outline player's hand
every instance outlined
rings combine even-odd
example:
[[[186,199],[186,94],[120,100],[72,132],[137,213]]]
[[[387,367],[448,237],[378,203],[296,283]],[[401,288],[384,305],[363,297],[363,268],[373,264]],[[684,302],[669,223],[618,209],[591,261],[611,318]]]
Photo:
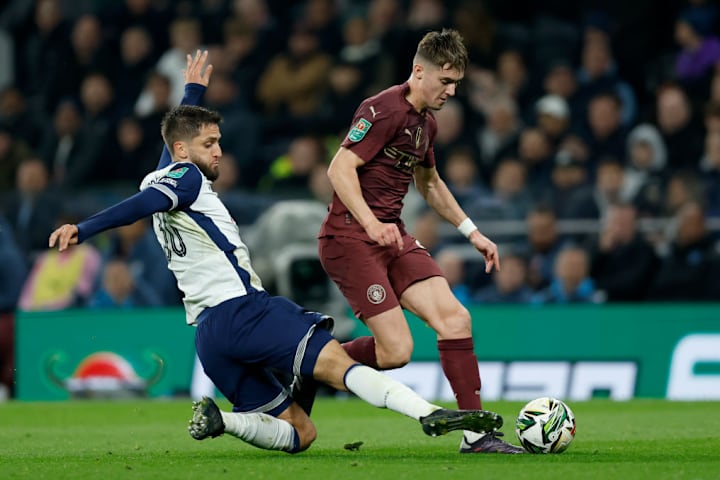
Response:
[[[207,87],[213,70],[212,64],[206,65],[208,57],[208,51],[206,50],[202,51],[198,49],[194,57],[187,53],[187,67],[182,71],[184,80],[186,84],[191,83],[196,83]]]
[[[470,234],[469,240],[477,250],[483,254],[485,262],[485,273],[491,273],[494,267],[496,271],[500,271],[500,260],[497,245],[482,234],[477,230],[476,230]]]
[[[378,221],[366,229],[368,236],[374,241],[383,246],[389,246],[396,245],[400,251],[403,249],[403,240],[398,227],[395,223],[383,223]]]
[[[54,248],[57,242],[59,251],[64,251],[71,245],[78,244],[78,229],[76,225],[72,224],[64,224],[55,230],[49,237],[49,247]]]

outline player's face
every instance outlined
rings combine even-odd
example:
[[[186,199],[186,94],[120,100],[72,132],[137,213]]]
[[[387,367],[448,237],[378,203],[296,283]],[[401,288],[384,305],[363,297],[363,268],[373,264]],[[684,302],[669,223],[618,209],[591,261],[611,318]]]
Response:
[[[219,160],[222,155],[222,151],[219,144],[220,137],[221,137],[218,124],[210,124],[201,126],[199,135],[193,138],[189,146],[189,160],[198,166],[202,173],[211,181],[217,180],[219,174]]]
[[[424,74],[419,82],[422,94],[422,98],[427,108],[434,110],[439,110],[444,106],[448,99],[456,94],[456,88],[460,81],[464,76],[464,72],[452,67],[449,63],[441,67],[434,65],[424,65]]]

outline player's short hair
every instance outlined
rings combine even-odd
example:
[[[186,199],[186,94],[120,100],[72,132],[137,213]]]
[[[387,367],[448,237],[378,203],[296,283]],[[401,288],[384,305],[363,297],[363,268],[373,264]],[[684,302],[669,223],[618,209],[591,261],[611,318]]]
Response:
[[[442,67],[447,64],[461,71],[466,69],[468,62],[468,53],[461,34],[457,30],[451,29],[444,29],[441,31],[432,31],[426,34],[421,40],[418,45],[415,57],[429,62],[435,65]]]
[[[166,113],[161,123],[161,133],[164,141],[171,153],[173,151],[172,146],[176,141],[188,141],[199,135],[202,126],[219,124],[222,120],[222,116],[217,112],[203,107],[192,105],[181,105],[172,109]]]

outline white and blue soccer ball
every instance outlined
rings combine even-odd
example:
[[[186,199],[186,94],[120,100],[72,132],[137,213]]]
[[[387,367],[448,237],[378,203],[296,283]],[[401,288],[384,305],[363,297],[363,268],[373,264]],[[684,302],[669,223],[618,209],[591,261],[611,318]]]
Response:
[[[528,402],[521,410],[516,420],[515,431],[522,446],[528,453],[560,453],[565,451],[574,438],[576,430],[576,424],[573,412],[563,401],[552,397],[541,397]]]

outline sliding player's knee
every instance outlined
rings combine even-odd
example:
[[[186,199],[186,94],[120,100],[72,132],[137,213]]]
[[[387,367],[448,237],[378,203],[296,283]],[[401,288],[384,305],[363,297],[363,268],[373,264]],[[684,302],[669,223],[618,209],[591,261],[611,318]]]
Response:
[[[298,451],[293,453],[297,453],[308,449],[317,437],[317,430],[312,422],[303,422],[300,424],[294,426],[298,434],[299,442],[299,447]]]

